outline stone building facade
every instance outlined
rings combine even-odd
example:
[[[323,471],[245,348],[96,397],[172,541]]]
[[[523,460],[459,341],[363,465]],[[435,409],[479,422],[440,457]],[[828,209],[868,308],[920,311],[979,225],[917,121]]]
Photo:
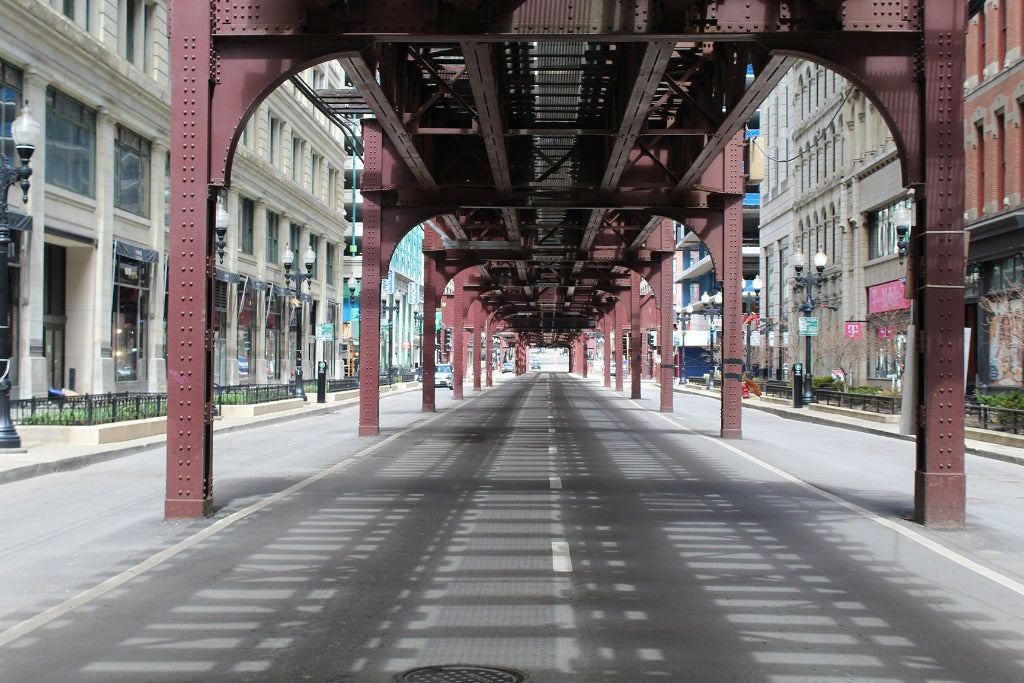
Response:
[[[45,395],[48,387],[73,388],[76,392],[162,391],[166,386],[166,300],[170,118],[166,0],[92,1],[14,0],[0,4],[0,118],[3,152],[11,156],[10,124],[25,99],[43,127],[45,142],[34,154],[30,200],[24,208],[11,192],[15,246],[10,256],[11,271],[14,398]],[[359,228],[348,219],[359,183],[341,130],[318,111],[293,83],[287,82],[260,104],[240,136],[230,186],[222,200],[230,219],[223,262],[217,264],[214,311],[216,325],[215,381],[220,384],[290,381],[293,372],[295,337],[288,323],[297,315],[302,325],[305,377],[311,377],[316,361],[327,361],[330,377],[342,377],[354,368],[348,355],[355,346],[342,340],[343,317],[349,320],[348,334],[357,334],[347,281],[360,276]],[[313,277],[303,291],[301,309],[286,287],[280,254],[289,246],[299,267],[308,244],[316,255]],[[309,69],[300,76],[312,88],[343,87],[345,74],[330,61]]]

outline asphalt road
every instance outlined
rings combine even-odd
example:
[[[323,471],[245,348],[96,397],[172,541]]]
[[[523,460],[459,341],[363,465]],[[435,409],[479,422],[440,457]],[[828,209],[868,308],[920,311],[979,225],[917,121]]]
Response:
[[[381,438],[355,438],[356,409],[216,437],[216,517],[208,521],[162,523],[163,450],[3,486],[0,509],[0,681],[278,680],[389,681],[419,666],[453,664],[507,667],[539,682],[677,680],[728,681],[1024,681],[1024,547],[1020,507],[1024,468],[991,461],[969,460],[970,526],[966,531],[935,532],[902,520],[910,513],[914,455],[910,443],[744,411],[744,440],[717,440],[718,402],[678,394],[676,415],[656,414],[656,395],[636,402],[563,373],[531,372],[457,404],[439,389],[439,415],[421,415],[415,393],[383,400]]]

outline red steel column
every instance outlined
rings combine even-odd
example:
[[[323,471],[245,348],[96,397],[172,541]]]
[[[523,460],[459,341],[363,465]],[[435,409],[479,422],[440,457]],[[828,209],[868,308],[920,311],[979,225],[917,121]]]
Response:
[[[491,312],[486,316],[485,321],[484,333],[486,340],[486,347],[484,365],[485,387],[493,387],[493,330],[495,313]]]
[[[437,306],[444,283],[443,279],[437,271],[437,254],[434,250],[440,247],[440,239],[433,230],[427,229],[424,233],[423,249],[424,253],[424,275],[422,359],[422,412],[436,412],[436,389],[434,385],[436,370],[436,336],[435,323]]]
[[[611,329],[609,312],[605,312],[601,320],[602,332],[604,339],[603,368],[603,386],[607,388],[611,386],[610,372],[613,347],[611,341],[610,330]]]
[[[629,361],[631,385],[631,398],[636,399],[641,398],[642,359],[643,337],[641,326],[640,295],[641,276],[633,271],[631,275],[630,304],[630,357]]]
[[[620,299],[615,304],[613,316],[614,340],[613,357],[616,368],[615,383],[615,391],[622,392],[624,387],[624,383],[623,344],[623,329],[622,320],[624,316],[624,302]]]
[[[211,327],[213,260],[213,219],[216,207],[210,192],[209,143],[211,128],[210,84],[211,50],[210,15],[184,3],[171,3],[169,13],[174,30],[171,35],[172,94],[171,101],[171,231],[169,243],[168,314],[168,348],[167,359],[168,393],[165,518],[196,518],[212,514],[212,445],[213,337]]]
[[[724,150],[725,164],[726,191],[731,193],[724,196],[723,262],[718,271],[722,284],[723,299],[722,344],[721,438],[740,438],[742,434],[741,424],[742,414],[742,365],[744,361],[742,331],[742,305],[740,283],[743,274],[742,263],[743,137],[740,131]]]
[[[455,294],[453,303],[454,307],[452,342],[452,356],[454,383],[453,398],[459,400],[464,399],[464,380],[466,372],[466,359],[465,336],[464,330],[467,310],[467,295],[464,288],[466,277],[464,273],[459,273],[454,279]]]
[[[673,377],[674,378],[673,330],[672,289],[673,285],[672,270],[673,252],[661,252],[659,260],[659,268],[656,278],[657,298],[660,314],[660,342],[661,354],[659,366],[656,371],[660,381],[660,412],[672,413],[674,409]],[[671,230],[671,221],[663,221],[667,225]]]
[[[363,196],[364,200],[362,282],[360,294],[360,347],[363,351],[360,357],[360,399],[359,436],[374,436],[379,434],[379,384],[381,328],[380,318],[382,259],[381,249],[382,211],[377,190],[381,190],[383,162],[383,134],[379,122],[367,118],[363,121],[364,153]]]
[[[482,322],[482,304],[477,293],[477,297],[473,304],[472,324],[473,334],[472,340],[474,373],[473,384],[473,391],[478,392],[482,390],[482,385],[481,378],[482,372],[483,346],[481,342]]]
[[[921,326],[915,351],[920,369],[917,388],[923,404],[919,407],[917,419],[915,490],[915,520],[929,526],[957,528],[965,526],[964,417],[964,235],[963,231],[964,191],[963,99],[965,32],[964,0],[928,0],[924,10],[924,125],[922,134],[925,159],[924,202],[918,202],[913,266],[918,266],[916,301]]]

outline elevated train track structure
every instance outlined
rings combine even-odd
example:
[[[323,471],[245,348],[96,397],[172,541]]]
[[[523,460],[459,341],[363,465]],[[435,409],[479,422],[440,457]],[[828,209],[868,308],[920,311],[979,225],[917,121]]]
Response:
[[[568,347],[587,329],[628,331],[639,349],[639,285],[645,279],[659,303],[661,346],[671,348],[673,221],[685,224],[707,244],[723,286],[724,308],[721,437],[741,437],[743,126],[796,59],[816,61],[836,70],[871,97],[890,125],[902,162],[904,184],[915,189],[918,215],[910,256],[918,334],[916,516],[921,523],[956,527],[964,524],[963,417],[963,156],[964,0],[796,0],[788,3],[763,0],[372,0],[210,0],[208,13],[196,11],[195,3],[171,3],[172,104],[168,466],[165,512],[168,517],[196,517],[213,510],[212,377],[211,307],[216,197],[230,182],[233,152],[244,124],[264,96],[303,69],[329,59],[340,60],[355,89],[314,92],[320,108],[337,116],[372,113],[363,123],[364,282],[378,282],[403,234],[426,222],[424,319],[432,321],[446,284],[455,281],[455,313],[475,331],[505,329],[525,343]],[[378,358],[372,352],[362,357],[360,434],[379,433]],[[433,334],[423,338],[423,410],[434,410]],[[361,328],[363,349],[377,347],[381,331],[378,316],[365,316]],[[673,367],[665,363],[661,372],[661,410],[671,411]],[[380,308],[380,288],[364,286],[361,310]],[[464,325],[455,326],[454,349],[464,349]],[[632,372],[633,392],[639,392],[639,372]],[[458,374],[464,354],[454,353]]]

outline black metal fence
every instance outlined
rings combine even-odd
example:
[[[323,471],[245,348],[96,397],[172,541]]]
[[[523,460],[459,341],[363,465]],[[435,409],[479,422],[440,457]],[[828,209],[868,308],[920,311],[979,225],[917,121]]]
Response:
[[[14,422],[25,425],[94,425],[164,416],[167,410],[167,395],[160,393],[145,393],[124,392],[107,394],[21,399],[11,401],[11,417]]]
[[[103,394],[89,394],[78,396],[63,396],[52,393],[47,397],[11,400],[11,417],[15,423],[25,425],[50,425],[87,426],[165,416],[167,412],[167,395],[163,393],[122,392]],[[295,384],[239,384],[235,385],[215,385],[213,401],[217,415],[222,405],[248,405],[288,399],[294,396]],[[326,391],[333,392],[358,389],[360,380],[356,377],[326,381]],[[316,380],[303,382],[306,395],[315,398],[317,390]],[[395,381],[413,381],[412,371],[396,375]],[[387,385],[386,375],[380,384]]]
[[[966,407],[965,426],[1017,434],[1024,433],[1024,410],[1013,409],[982,405],[974,403],[968,403]]]
[[[890,395],[864,394],[826,389],[819,389],[814,391],[817,401],[828,405],[858,409],[863,411],[894,415],[899,414],[901,409],[901,397]]]

